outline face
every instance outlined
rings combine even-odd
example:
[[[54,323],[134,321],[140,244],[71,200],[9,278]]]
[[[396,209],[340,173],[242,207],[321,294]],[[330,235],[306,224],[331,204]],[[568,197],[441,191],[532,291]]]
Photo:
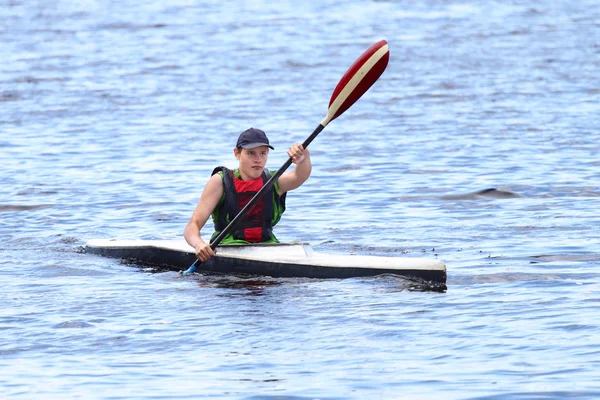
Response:
[[[239,161],[239,168],[242,179],[247,180],[252,180],[260,177],[265,167],[268,157],[269,149],[266,145],[251,149],[234,149],[234,155]]]

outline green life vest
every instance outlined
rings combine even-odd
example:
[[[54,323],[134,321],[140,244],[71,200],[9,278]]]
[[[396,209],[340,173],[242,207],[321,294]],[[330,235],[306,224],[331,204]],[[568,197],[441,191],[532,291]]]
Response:
[[[264,243],[279,243],[271,228],[278,223],[285,209],[285,203],[286,193],[279,197],[278,190],[278,181],[273,186],[263,194],[264,199],[259,200],[256,205],[249,210],[246,215],[239,220],[233,230],[223,238],[220,244],[246,244],[259,242]],[[215,231],[211,238],[211,243],[239,212],[243,207],[276,171],[265,171],[261,177],[254,181],[242,181],[238,169],[230,170],[224,167],[218,167],[213,170],[212,176],[216,173],[220,175],[223,181],[223,194],[212,215]],[[259,206],[258,216],[254,207]],[[261,215],[267,212],[271,215]]]

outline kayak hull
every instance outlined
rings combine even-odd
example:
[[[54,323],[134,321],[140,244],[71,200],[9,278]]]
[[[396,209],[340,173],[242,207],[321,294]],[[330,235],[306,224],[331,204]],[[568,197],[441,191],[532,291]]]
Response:
[[[282,244],[225,245],[217,247],[217,255],[204,263],[198,263],[198,272],[205,273],[258,275],[276,277],[332,278],[337,279],[372,276],[390,274],[440,283],[446,283],[446,266],[440,260],[408,257],[385,257],[335,254],[324,254],[316,252],[307,243]],[[169,270],[180,271],[187,270],[196,259],[193,248],[183,241],[177,240],[113,240],[95,239],[87,242],[85,248],[86,253],[126,260],[136,264],[154,266]]]

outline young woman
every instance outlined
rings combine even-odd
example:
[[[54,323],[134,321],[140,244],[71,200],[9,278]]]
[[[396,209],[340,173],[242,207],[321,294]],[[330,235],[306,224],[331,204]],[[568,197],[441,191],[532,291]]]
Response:
[[[236,146],[233,150],[234,155],[239,162],[239,168],[232,170],[222,167],[215,168],[203,191],[200,199],[184,231],[184,236],[188,244],[193,247],[199,260],[204,262],[216,254],[209,245],[201,238],[200,231],[212,214],[216,232],[212,235],[211,240],[219,234],[270,178],[277,171],[269,171],[265,169],[270,148],[274,150],[263,130],[251,128],[240,134]],[[286,193],[299,187],[309,178],[312,168],[309,151],[303,148],[299,142],[290,147],[288,154],[295,166],[293,170],[283,173],[274,184],[240,221],[232,232],[223,238],[221,244],[240,244],[264,242],[279,242],[271,230],[278,221],[285,210],[285,199]]]

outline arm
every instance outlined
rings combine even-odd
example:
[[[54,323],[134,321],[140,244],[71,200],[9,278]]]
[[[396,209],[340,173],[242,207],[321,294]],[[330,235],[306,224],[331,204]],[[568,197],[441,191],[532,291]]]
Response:
[[[293,144],[288,151],[288,155],[292,158],[292,162],[296,165],[294,169],[281,175],[278,180],[279,188],[278,195],[282,195],[287,192],[295,189],[302,185],[309,177],[312,169],[312,165],[308,149],[304,149],[300,143]]]
[[[209,180],[203,191],[200,199],[184,231],[184,237],[187,243],[195,249],[198,259],[203,262],[207,260],[215,254],[210,245],[201,238],[200,231],[218,204],[223,193],[222,177],[218,174],[214,174]]]

